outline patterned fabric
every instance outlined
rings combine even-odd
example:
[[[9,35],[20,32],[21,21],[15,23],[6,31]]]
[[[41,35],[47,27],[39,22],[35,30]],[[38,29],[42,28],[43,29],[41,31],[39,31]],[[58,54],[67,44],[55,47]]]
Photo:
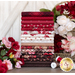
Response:
[[[26,44],[30,43],[33,44],[31,43],[54,43],[54,23],[53,19],[54,13],[52,12],[22,12],[21,15],[22,16],[21,19],[21,43],[25,43]],[[35,46],[36,45],[34,44],[34,46],[28,46],[25,45],[21,46],[22,54],[22,58],[24,58],[25,62],[32,62],[30,63],[34,62],[38,62],[37,61],[42,63],[43,64],[42,62],[48,63],[46,62],[51,62],[53,61],[54,47],[55,46]]]
[[[37,17],[35,16],[39,17],[52,16],[54,16],[54,13],[52,12],[23,12],[21,13],[22,17],[26,16],[24,17],[30,17],[32,16]]]

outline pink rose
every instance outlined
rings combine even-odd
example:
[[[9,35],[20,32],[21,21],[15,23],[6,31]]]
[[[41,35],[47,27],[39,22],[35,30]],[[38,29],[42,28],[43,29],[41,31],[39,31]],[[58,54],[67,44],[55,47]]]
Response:
[[[65,49],[65,52],[70,52],[69,45],[70,44],[65,44],[67,45],[61,45],[61,47]]]
[[[70,45],[70,42],[64,39],[63,41],[62,39],[62,43],[61,47],[64,48],[65,52],[70,52],[70,47],[69,49]]]
[[[21,63],[21,61],[17,61],[19,62],[16,62],[15,68],[21,68],[22,61]]]
[[[75,50],[75,42],[70,42],[70,47],[71,51]]]
[[[8,70],[12,70],[13,69],[13,65],[12,65],[11,61],[6,59],[6,61],[5,59],[2,63],[6,64],[8,68]]]
[[[21,51],[22,50],[18,49],[16,54],[13,56],[16,58],[20,58],[21,52]]]
[[[75,50],[75,37],[68,36],[67,39],[68,39],[70,43],[70,47],[69,45],[71,51]]]
[[[73,37],[69,36],[68,35],[67,40],[69,40]]]
[[[70,41],[68,41],[64,39],[65,40],[61,40],[62,42],[62,44],[66,44]]]
[[[9,42],[6,38],[5,36],[2,40],[2,42],[7,48],[11,48],[11,42]]]

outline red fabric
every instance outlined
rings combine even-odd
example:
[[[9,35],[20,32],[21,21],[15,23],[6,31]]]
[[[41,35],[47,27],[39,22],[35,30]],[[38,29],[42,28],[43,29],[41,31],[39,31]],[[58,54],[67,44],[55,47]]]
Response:
[[[48,38],[49,37],[48,34],[54,34],[50,32],[53,31],[54,31],[54,20],[53,22],[54,13],[52,12],[22,12],[21,15],[22,16],[21,19],[22,20],[21,23],[22,24],[21,27],[21,31],[38,31],[37,35],[38,34],[47,34],[43,37],[47,38],[46,37]],[[33,46],[22,46],[21,49],[26,50],[24,51],[30,54],[35,54],[28,57],[33,59],[32,60],[34,59],[32,58],[37,58],[35,59],[39,58],[39,60],[41,56],[39,55],[38,55],[40,52],[41,54],[42,52],[43,56],[42,59],[43,57],[50,58],[51,58],[52,55],[53,54],[48,52],[51,52],[52,49],[53,51],[53,47],[47,47],[47,49],[48,53],[47,54],[46,52],[43,54],[42,51],[41,52],[39,51],[39,53],[37,54],[36,55],[37,51],[35,53],[30,51],[33,50],[31,49],[35,50]],[[44,48],[40,46],[36,48],[38,49],[36,50],[43,50],[42,49]],[[37,34],[36,33],[32,34],[32,33],[29,34],[33,36]]]
[[[53,20],[53,17],[21,17],[22,20]]]
[[[53,18],[54,14],[53,12],[22,12],[21,15],[23,17],[34,17],[32,16],[37,17],[47,17],[52,16]]]
[[[28,26],[26,23],[25,25],[21,25],[22,28],[34,28],[32,27],[36,28],[34,27],[43,28],[49,28],[50,27],[51,28],[55,26],[53,25],[49,25],[51,24],[45,25],[41,25],[35,24],[37,25],[33,24],[33,25],[28,24]]]
[[[21,24],[33,24],[31,23],[36,24],[54,24],[54,21],[21,21]]]
[[[50,31],[54,31],[54,28],[21,28],[22,31],[43,31],[41,30]]]
[[[55,26],[53,25],[31,25],[27,24],[29,25],[21,25],[22,28],[34,28],[32,27],[36,28],[34,27],[43,28],[47,28],[51,27],[51,28]]]

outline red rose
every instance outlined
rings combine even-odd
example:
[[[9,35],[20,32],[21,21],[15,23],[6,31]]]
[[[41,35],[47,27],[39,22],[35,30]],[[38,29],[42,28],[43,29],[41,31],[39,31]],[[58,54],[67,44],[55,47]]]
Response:
[[[16,41],[12,38],[14,37],[10,37],[7,39],[11,42],[15,42]]]
[[[12,48],[16,49],[16,50],[20,48],[19,43],[17,42],[12,42]]]
[[[8,70],[8,69],[7,65],[2,63],[1,67],[5,69],[4,73],[5,71],[5,74]]]
[[[22,62],[21,66],[25,64],[24,61],[24,59],[22,58],[18,58],[16,59]]]
[[[59,4],[57,7],[56,5],[56,10],[59,11],[61,10],[61,6]]]
[[[61,40],[64,39],[66,38],[64,38],[58,34],[55,34],[54,39],[54,53],[59,53],[61,48],[62,51],[61,46]]]
[[[0,73],[5,73],[9,70],[8,69],[7,65],[2,63],[0,66]]]
[[[10,53],[15,54],[18,52],[12,49],[10,49],[6,54],[8,57]]]
[[[7,72],[5,68],[0,67],[0,73],[6,73]]]
[[[75,1],[70,1],[70,3],[73,7],[75,5]]]
[[[59,50],[65,50],[63,48],[59,48]]]
[[[0,67],[2,63],[2,60],[0,60]]]
[[[58,46],[62,46],[60,45],[63,43],[59,42],[57,44]]]

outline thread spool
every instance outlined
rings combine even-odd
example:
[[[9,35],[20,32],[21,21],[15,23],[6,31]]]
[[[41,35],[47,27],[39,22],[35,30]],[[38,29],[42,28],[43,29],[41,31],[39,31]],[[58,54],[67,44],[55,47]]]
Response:
[[[59,67],[59,63],[53,62],[51,64],[51,68],[55,69],[55,68]]]
[[[73,65],[73,69],[75,69],[75,62]]]
[[[60,61],[63,59],[59,56],[57,56],[56,59],[56,61],[60,63]]]

